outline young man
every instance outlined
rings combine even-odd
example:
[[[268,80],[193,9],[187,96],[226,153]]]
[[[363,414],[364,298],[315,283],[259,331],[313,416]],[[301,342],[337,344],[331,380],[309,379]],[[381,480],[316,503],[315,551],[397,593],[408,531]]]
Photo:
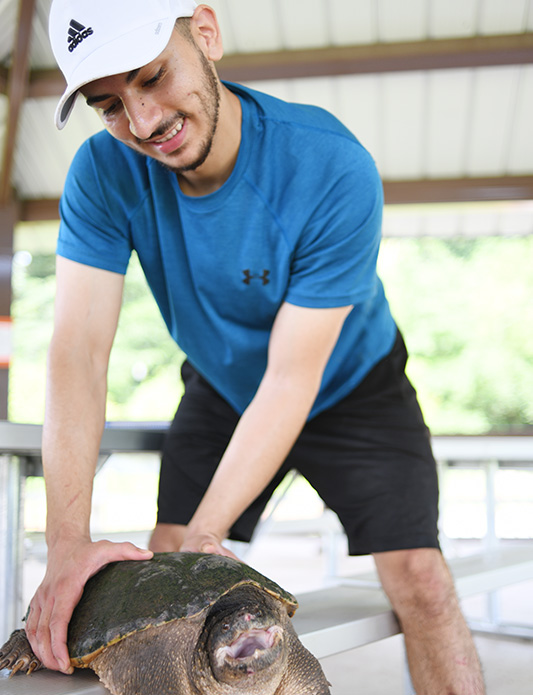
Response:
[[[69,671],[65,641],[68,621],[87,579],[109,561],[146,558],[150,554],[129,544],[91,543],[89,528],[92,483],[104,418],[108,359],[118,320],[123,280],[131,250],[136,250],[170,333],[188,355],[183,370],[185,392],[163,453],[157,525],[151,540],[152,551],[183,550],[228,553],[221,544],[224,536],[248,540],[269,496],[287,470],[298,468],[344,523],[352,555],[373,553],[383,585],[403,626],[414,685],[419,695],[477,695],[484,692],[478,659],[437,542],[437,477],[427,432],[413,390],[404,373],[406,353],[376,273],[382,210],[382,189],[372,158],[335,118],[320,109],[288,104],[239,86],[220,83],[213,65],[223,54],[215,12],[190,0],[116,0],[53,0],[50,20],[51,44],[68,84],[56,114],[58,128],[64,127],[79,91],[99,114],[106,130],[87,141],[73,161],[61,203],[62,221],[58,245],[56,319],[49,357],[49,382],[43,446],[48,505],[47,538],[49,551],[47,574],[32,602],[27,631],[36,653],[48,667]]]

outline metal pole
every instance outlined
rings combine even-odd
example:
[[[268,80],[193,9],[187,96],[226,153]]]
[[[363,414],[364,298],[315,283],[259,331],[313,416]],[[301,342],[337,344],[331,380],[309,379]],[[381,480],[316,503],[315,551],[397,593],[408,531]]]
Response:
[[[0,617],[0,639],[6,638],[15,627],[20,626],[20,622],[23,615],[22,600],[22,568],[23,548],[22,499],[21,464],[18,458],[7,455],[0,455],[0,600],[1,604]]]
[[[498,546],[498,540],[496,528],[496,479],[499,467],[498,460],[491,460],[487,462],[486,471],[486,505],[487,523],[486,548],[489,552],[495,550]],[[501,620],[500,609],[500,592],[494,591],[488,594],[487,599],[487,606],[489,622],[495,627],[499,626]]]
[[[485,541],[486,550],[490,551],[496,549],[498,545],[498,540],[496,530],[496,478],[499,466],[498,460],[489,460],[486,465],[486,511],[487,531]]]

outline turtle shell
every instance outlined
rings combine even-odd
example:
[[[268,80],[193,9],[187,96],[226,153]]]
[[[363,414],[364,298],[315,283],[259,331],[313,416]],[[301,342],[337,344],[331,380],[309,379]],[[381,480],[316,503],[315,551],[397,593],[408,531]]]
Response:
[[[152,559],[147,561],[123,561],[111,563],[88,581],[69,625],[68,646],[72,664],[81,667],[88,665],[92,659],[106,647],[119,641],[136,632],[176,620],[192,618],[211,606],[222,596],[235,587],[245,584],[252,584],[264,590],[287,605],[288,614],[292,616],[297,607],[297,599],[274,582],[247,565],[227,557],[194,553],[156,553]]]

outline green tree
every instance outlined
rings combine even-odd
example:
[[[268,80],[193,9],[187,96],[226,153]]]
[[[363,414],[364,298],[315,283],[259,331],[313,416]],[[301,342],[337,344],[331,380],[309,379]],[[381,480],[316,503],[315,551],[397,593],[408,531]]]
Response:
[[[411,353],[407,370],[418,392],[427,422],[434,433],[479,433],[527,429],[533,427],[533,339],[531,307],[533,303],[533,237],[460,240],[388,238],[384,241],[378,265],[393,310]],[[165,420],[171,418],[181,396],[180,366],[184,356],[171,339],[148,288],[135,254],[127,272],[122,313],[110,363],[107,418],[111,420]],[[46,349],[52,332],[54,285],[54,228],[44,233],[39,229],[22,230],[17,241],[19,253],[14,271],[14,357],[10,375],[10,419],[22,422],[42,422],[44,407]]]

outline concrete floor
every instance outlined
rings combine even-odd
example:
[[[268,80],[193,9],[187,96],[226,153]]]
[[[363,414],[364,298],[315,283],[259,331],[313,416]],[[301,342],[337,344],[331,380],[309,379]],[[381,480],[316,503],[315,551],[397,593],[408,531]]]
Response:
[[[360,692],[366,695],[403,695],[404,660],[403,637],[399,636],[349,652],[321,660],[322,666],[332,686],[332,695],[355,695]],[[476,636],[475,641],[483,666],[488,695],[531,695],[533,691],[533,643],[508,639],[503,640]]]
[[[331,553],[331,538],[285,534],[266,534],[258,539],[247,553],[244,547],[233,547],[250,564],[296,594],[318,588],[329,582],[333,564],[339,574],[352,574],[368,570],[372,565],[371,558],[346,558],[341,540],[335,553]],[[332,686],[332,695],[405,695],[405,668],[403,638],[399,636],[361,648],[323,659],[321,663]],[[533,641],[476,635],[475,640],[484,669],[488,695],[533,695]],[[533,581],[512,587],[500,593],[502,617],[505,621],[533,626]],[[27,602],[43,576],[45,555],[42,537],[36,537],[28,544],[24,575],[24,595]],[[464,602],[465,614],[476,619],[482,618],[486,606],[484,597],[478,597]],[[126,538],[142,546],[146,544],[147,536],[142,534],[120,534],[120,541]],[[463,543],[457,552],[464,554],[471,550]]]

